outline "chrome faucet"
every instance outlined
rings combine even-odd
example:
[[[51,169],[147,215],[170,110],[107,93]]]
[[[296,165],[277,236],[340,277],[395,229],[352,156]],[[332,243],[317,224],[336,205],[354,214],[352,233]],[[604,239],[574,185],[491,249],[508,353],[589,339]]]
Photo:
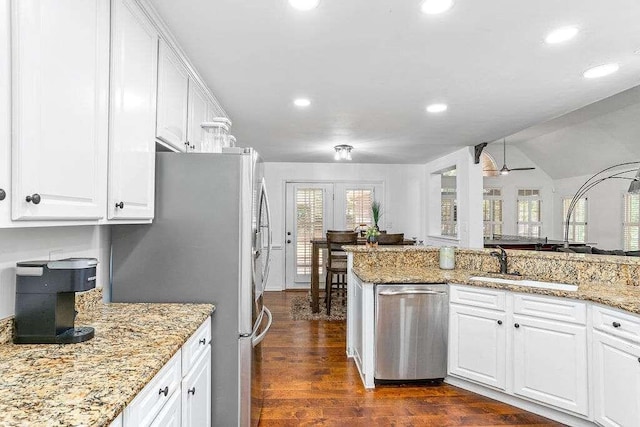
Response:
[[[507,265],[508,257],[506,251],[500,246],[496,246],[496,248],[500,250],[500,252],[496,252],[496,251],[490,253],[491,256],[498,258],[500,266],[500,273],[503,274],[507,274]]]

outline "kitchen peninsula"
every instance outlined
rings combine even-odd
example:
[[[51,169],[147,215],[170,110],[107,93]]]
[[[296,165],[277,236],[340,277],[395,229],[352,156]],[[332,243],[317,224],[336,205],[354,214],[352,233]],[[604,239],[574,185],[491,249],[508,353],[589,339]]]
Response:
[[[640,418],[640,408],[637,401],[640,389],[637,372],[640,353],[640,261],[634,258],[516,251],[509,251],[508,271],[520,271],[523,279],[497,274],[498,263],[489,250],[456,249],[456,268],[450,271],[438,269],[438,248],[407,246],[379,248],[346,247],[349,253],[349,295],[347,321],[347,353],[358,366],[365,388],[375,387],[377,313],[376,286],[384,284],[448,283],[448,362],[446,382],[528,410],[570,425],[593,425],[593,421],[612,426],[612,420],[623,425],[635,425]],[[534,287],[529,283],[578,285],[575,291]],[[512,284],[522,280],[521,285],[500,283],[506,279]],[[484,282],[473,279],[479,276],[489,279]],[[534,279],[540,282],[529,282],[525,279]]]
[[[168,387],[167,393],[158,395],[158,389],[153,388],[153,398],[145,401],[143,417],[150,417],[161,411],[164,402],[177,401],[180,409],[180,364],[183,371],[197,364],[186,357],[186,353],[204,358],[209,352],[209,343],[201,344],[198,352],[189,352],[188,343],[195,338],[196,345],[210,330],[202,326],[210,325],[209,318],[215,306],[208,304],[101,304],[102,293],[98,290],[87,292],[86,304],[77,303],[79,322],[95,327],[95,337],[83,343],[63,345],[16,345],[10,343],[12,318],[6,321],[0,327],[0,426],[29,425],[63,426],[68,425],[105,426],[123,422],[119,416],[149,384],[157,380],[159,372],[166,372],[165,379],[168,385],[158,383],[158,388]],[[131,419],[123,425],[142,425]]]

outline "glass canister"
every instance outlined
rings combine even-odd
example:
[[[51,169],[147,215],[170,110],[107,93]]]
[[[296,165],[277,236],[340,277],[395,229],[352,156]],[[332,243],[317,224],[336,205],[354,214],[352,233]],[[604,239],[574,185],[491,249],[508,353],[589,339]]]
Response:
[[[441,247],[439,252],[440,258],[440,269],[451,270],[455,268],[455,247],[448,247],[444,246],[446,247]]]
[[[231,121],[225,117],[216,117],[210,122],[202,123],[201,127],[207,131],[207,134],[205,140],[205,144],[209,152],[220,153],[223,147],[228,147],[229,141],[228,142],[229,135],[229,131],[231,127]]]

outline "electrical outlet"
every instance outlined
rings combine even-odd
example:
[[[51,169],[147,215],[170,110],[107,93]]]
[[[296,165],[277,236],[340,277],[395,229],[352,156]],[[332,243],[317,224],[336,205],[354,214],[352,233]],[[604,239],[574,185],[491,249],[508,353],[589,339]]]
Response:
[[[55,250],[51,250],[49,253],[49,260],[59,260],[63,258],[63,251],[62,249],[59,249]]]

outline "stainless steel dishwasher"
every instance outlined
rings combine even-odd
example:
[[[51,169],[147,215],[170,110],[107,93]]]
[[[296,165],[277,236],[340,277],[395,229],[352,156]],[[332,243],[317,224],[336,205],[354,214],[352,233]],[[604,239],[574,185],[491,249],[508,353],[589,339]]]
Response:
[[[419,284],[401,285],[377,285],[375,304],[375,370],[374,377],[376,381],[431,380],[445,378],[447,371],[448,300],[448,286],[441,284]]]

